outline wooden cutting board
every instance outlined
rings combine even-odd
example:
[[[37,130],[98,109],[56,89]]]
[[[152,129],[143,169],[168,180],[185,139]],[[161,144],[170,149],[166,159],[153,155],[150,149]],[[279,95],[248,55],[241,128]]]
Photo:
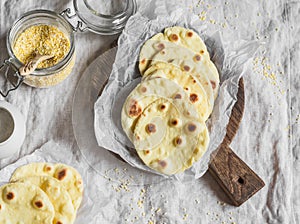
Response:
[[[263,188],[265,184],[262,179],[233,152],[229,146],[237,132],[241,121],[243,116],[244,108],[244,85],[242,77],[239,83],[239,88],[237,96],[237,101],[234,106],[231,114],[227,129],[226,135],[222,143],[219,148],[213,156],[209,167],[209,171],[225,192],[229,196],[234,206],[239,206],[247,200],[262,188]]]

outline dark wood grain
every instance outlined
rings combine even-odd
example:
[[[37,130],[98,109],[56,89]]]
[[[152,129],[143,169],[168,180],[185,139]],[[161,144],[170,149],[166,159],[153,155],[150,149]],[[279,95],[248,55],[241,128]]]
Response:
[[[237,132],[241,122],[243,116],[244,110],[245,101],[243,100],[245,99],[244,94],[244,85],[243,78],[241,78],[239,82],[239,87],[237,95],[237,100],[233,108],[232,109],[231,115],[229,119],[229,122],[227,126],[225,138],[224,137],[223,143],[225,143],[226,141],[227,146],[228,144],[229,146]]]
[[[209,171],[225,192],[231,200],[233,205],[239,206],[246,201],[257,192],[265,185],[261,178],[244,162],[230,149],[229,145],[232,141],[238,129],[243,116],[244,108],[244,84],[242,78],[239,83],[239,88],[237,96],[237,101],[234,106],[232,110],[231,116],[227,128],[227,132],[225,137],[222,143],[217,151],[214,156],[211,162],[209,167]]]

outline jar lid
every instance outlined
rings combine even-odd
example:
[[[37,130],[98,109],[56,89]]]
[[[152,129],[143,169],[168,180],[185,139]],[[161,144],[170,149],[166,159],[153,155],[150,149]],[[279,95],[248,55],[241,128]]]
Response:
[[[121,32],[130,16],[136,12],[136,4],[135,0],[73,0],[73,2],[76,13],[81,20],[86,24],[87,28],[93,32],[104,35],[116,34]]]

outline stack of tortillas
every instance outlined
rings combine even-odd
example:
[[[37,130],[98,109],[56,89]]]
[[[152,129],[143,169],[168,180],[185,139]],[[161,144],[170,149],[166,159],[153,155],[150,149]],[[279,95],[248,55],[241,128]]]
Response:
[[[211,60],[205,44],[198,34],[191,30],[181,27],[170,27],[165,29],[163,33],[158,33],[144,43],[140,51],[139,66],[140,72],[143,77],[142,81],[130,94],[127,98],[123,106],[122,113],[122,126],[126,134],[134,145],[138,155],[147,166],[161,173],[170,175],[182,172],[193,165],[193,163],[199,160],[207,149],[209,142],[209,134],[205,122],[213,111],[214,101],[218,94],[219,80],[219,75],[215,66]]]
[[[75,220],[77,211],[81,203],[83,194],[83,184],[81,176],[75,169],[64,164],[36,163],[33,163],[17,168],[11,178],[10,183],[0,187],[0,223],[27,224],[72,224]]]

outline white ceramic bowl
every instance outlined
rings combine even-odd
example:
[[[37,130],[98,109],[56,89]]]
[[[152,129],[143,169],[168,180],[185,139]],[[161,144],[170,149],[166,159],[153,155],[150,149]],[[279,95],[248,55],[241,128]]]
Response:
[[[24,141],[26,133],[25,120],[23,116],[18,109],[14,106],[10,104],[5,101],[0,101],[0,155],[0,159],[8,157],[19,151]]]

